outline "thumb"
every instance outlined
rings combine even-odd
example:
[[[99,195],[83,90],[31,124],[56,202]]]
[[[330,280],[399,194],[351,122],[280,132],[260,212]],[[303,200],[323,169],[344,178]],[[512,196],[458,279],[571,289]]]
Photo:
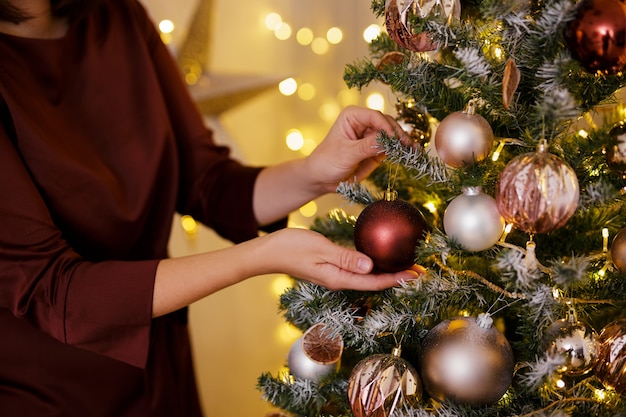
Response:
[[[337,266],[341,269],[355,273],[362,274],[366,274],[372,271],[373,267],[373,261],[366,255],[358,251],[345,248],[341,248],[338,255],[338,261]]]

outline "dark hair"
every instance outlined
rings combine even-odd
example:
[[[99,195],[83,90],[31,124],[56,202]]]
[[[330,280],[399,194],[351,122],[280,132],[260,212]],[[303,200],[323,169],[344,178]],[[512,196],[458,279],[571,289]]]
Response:
[[[73,20],[80,18],[100,2],[96,0],[50,0],[51,11],[53,16],[60,17],[64,17]],[[17,24],[33,17],[9,0],[0,0],[0,20]]]

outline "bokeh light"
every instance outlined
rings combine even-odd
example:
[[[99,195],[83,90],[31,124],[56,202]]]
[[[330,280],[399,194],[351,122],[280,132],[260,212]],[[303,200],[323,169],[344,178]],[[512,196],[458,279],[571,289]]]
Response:
[[[173,32],[174,28],[174,23],[170,20],[166,19],[159,22],[158,26],[161,33],[166,33],[168,34]]]
[[[319,114],[322,120],[329,122],[333,122],[337,117],[340,113],[341,109],[337,103],[333,101],[322,105],[319,110]]]
[[[366,97],[366,106],[369,108],[383,112],[384,112],[385,106],[385,100],[383,96],[379,93],[372,93]]]
[[[304,46],[309,45],[313,41],[314,37],[313,31],[309,28],[308,27],[304,27],[300,29],[299,29],[296,34],[296,39],[298,43],[299,44]]]
[[[366,42],[370,43],[380,35],[382,31],[382,28],[377,24],[371,24],[364,30],[363,34],[363,38]]]
[[[294,78],[287,78],[279,83],[279,90],[283,95],[288,96],[292,95],[296,92],[298,88],[298,84]]]
[[[299,98],[305,101],[309,101],[313,99],[316,95],[316,91],[315,86],[309,83],[304,83],[300,85],[299,85],[297,93],[298,93]]]
[[[337,27],[332,27],[327,31],[326,38],[330,44],[339,44],[343,39],[343,33],[341,29]]]
[[[266,15],[265,21],[265,25],[268,29],[273,31],[274,30],[281,24],[282,24],[282,17],[277,13],[273,12]]]
[[[302,133],[297,129],[290,129],[287,133],[285,140],[287,146],[290,150],[297,151],[303,147],[304,143],[304,139]]]
[[[323,55],[327,53],[329,49],[330,46],[328,42],[325,38],[318,37],[313,40],[311,44],[311,48],[315,54],[319,55]]]
[[[283,22],[274,28],[274,34],[277,39],[282,40],[286,40],[290,38],[291,36],[292,30],[289,24]]]

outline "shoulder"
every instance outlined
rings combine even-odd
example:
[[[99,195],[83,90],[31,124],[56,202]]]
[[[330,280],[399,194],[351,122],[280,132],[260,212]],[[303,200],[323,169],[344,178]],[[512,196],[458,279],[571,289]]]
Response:
[[[137,0],[101,0],[100,6],[95,11],[93,18],[102,26],[107,27],[110,25],[122,24],[125,29],[131,29],[138,30],[147,39],[153,38],[157,32],[154,22],[143,4]]]

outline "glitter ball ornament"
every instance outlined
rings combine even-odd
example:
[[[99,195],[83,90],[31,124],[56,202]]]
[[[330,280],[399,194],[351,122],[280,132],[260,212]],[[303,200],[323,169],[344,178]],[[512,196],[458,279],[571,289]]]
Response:
[[[512,381],[515,362],[511,347],[505,336],[492,325],[493,319],[487,314],[481,314],[478,318],[468,317],[460,317],[443,321],[428,332],[422,343],[420,374],[425,391],[439,401],[451,401],[461,405],[476,407],[493,404],[499,400],[508,389]]]
[[[392,354],[378,354],[368,357],[357,363],[350,376],[347,393],[352,412],[355,417],[386,417],[394,415],[395,411],[415,404],[420,401],[422,392],[421,381],[415,368],[407,361],[400,357],[400,348],[395,348]]]
[[[578,205],[579,197],[579,184],[574,170],[564,161],[555,155],[548,152],[547,142],[543,139],[537,147],[537,151],[517,156],[508,163],[502,172],[497,186],[496,195],[497,206],[505,221],[511,223],[517,228],[528,233],[547,233],[563,226],[573,215]]]
[[[494,136],[492,129],[488,122],[480,115],[475,112],[475,106],[472,100],[469,102],[465,110],[452,113],[445,117],[440,123],[436,130],[434,139],[437,155],[447,164],[452,167],[457,168],[470,165],[474,163],[482,162],[489,154],[493,148]]]
[[[596,339],[597,347],[597,357],[594,368],[594,374],[606,387],[612,389],[621,395],[626,394],[626,317],[612,322],[603,328]]]
[[[365,207],[358,217],[354,229],[354,242],[357,250],[366,254],[371,257],[377,270],[385,272],[396,272],[407,269],[414,265],[415,251],[418,241],[422,238],[427,227],[426,222],[421,212],[411,204],[403,200],[397,198],[397,194],[393,191],[387,191],[384,198]]]
[[[615,74],[626,68],[626,3],[621,0],[583,0],[579,5],[575,19],[569,22],[564,33],[566,44],[572,54],[588,72],[594,73],[598,71],[609,74]]]
[[[624,175],[626,174],[626,121],[621,121],[614,126],[609,132],[610,142],[606,149],[607,161],[608,166],[614,171],[619,174]]]
[[[298,378],[318,381],[331,374],[337,370],[343,350],[343,341],[341,337],[337,335],[333,335],[326,329],[322,323],[318,323],[309,328],[291,347],[288,357],[288,366],[292,375]]]
[[[448,23],[460,18],[460,0],[387,0],[385,10],[385,23],[387,32],[392,39],[400,46],[415,52],[425,52],[437,49],[438,45],[432,41],[431,35],[427,32],[414,33],[409,24],[412,15],[422,18],[430,16],[446,16]]]
[[[446,234],[457,241],[466,251],[481,251],[491,248],[499,239],[502,234],[505,223],[497,208],[495,199],[481,191],[481,187],[465,187],[462,194],[451,200],[444,213],[443,223]]]
[[[577,320],[576,315],[571,312],[568,317],[564,319],[558,320],[549,326],[545,332],[543,337],[542,346],[546,354],[557,355],[562,355],[564,358],[564,363],[558,371],[569,376],[578,376],[583,375],[589,372],[593,366],[596,355],[596,345],[595,343],[596,333],[593,328]]]
[[[622,275],[626,275],[626,228],[621,228],[618,232],[612,241],[610,253],[612,262]]]

